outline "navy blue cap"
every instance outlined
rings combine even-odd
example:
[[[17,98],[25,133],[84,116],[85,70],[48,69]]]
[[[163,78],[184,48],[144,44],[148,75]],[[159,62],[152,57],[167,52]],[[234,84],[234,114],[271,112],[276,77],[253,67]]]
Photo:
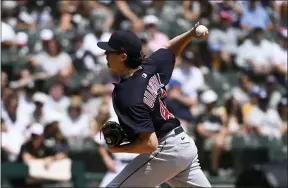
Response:
[[[141,40],[137,37],[137,35],[130,31],[124,30],[119,30],[121,31],[117,31],[112,34],[108,42],[98,42],[97,45],[100,48],[106,51],[114,52],[118,52],[125,53],[128,55],[137,57],[141,55],[140,54],[142,48],[141,44]]]

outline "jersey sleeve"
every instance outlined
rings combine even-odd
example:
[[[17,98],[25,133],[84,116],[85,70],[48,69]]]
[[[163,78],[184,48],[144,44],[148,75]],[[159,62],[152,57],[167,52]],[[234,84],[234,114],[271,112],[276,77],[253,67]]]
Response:
[[[135,135],[143,132],[153,132],[155,131],[148,107],[144,104],[139,104],[141,105],[136,105],[128,107],[127,112],[127,117],[125,123],[126,124],[131,128]]]
[[[158,73],[160,77],[162,84],[167,85],[170,79],[171,78],[175,63],[175,55],[169,49],[161,48],[152,54],[148,59],[147,65],[148,63],[152,68],[153,66],[153,73]]]

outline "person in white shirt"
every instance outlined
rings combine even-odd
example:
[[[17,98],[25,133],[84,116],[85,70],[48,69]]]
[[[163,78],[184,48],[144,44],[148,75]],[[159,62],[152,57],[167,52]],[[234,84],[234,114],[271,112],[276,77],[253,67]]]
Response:
[[[275,109],[269,108],[269,99],[267,95],[266,91],[261,91],[259,95],[259,103],[257,106],[253,106],[251,110],[247,115],[247,123],[251,126],[255,128],[255,129],[260,135],[265,136],[269,136],[277,138],[281,136],[280,126],[281,128],[281,119],[278,113]]]
[[[158,30],[159,19],[156,16],[152,15],[148,15],[143,18],[144,25],[144,30],[147,34],[148,38],[148,47],[154,52],[161,48],[161,47],[169,41],[169,39],[167,35],[163,33]]]
[[[15,160],[20,151],[21,147],[21,146],[27,139],[29,135],[28,134],[27,130],[29,126],[30,122],[29,115],[28,111],[26,114],[23,110],[21,110],[19,106],[18,97],[17,93],[11,93],[3,103],[3,108],[1,109],[2,113],[1,113],[3,121],[5,122],[6,131],[4,140],[3,139],[4,144],[11,152],[13,154],[10,159]]]
[[[33,112],[30,117],[31,119],[31,123],[38,123],[44,125],[48,124],[55,116],[61,116],[57,112],[52,109],[48,107],[46,103],[47,103],[48,97],[46,94],[40,92],[36,92],[33,96],[32,99],[34,103],[34,108]]]
[[[83,41],[83,47],[82,45],[83,50],[86,50],[92,52],[93,55],[98,58],[98,62],[101,64],[105,64],[106,63],[106,59],[104,53],[105,51],[97,47],[97,42],[102,41],[108,41],[111,35],[111,33],[107,31],[102,31],[98,30],[100,31],[96,31],[88,33],[84,36]]]
[[[65,89],[63,85],[59,83],[56,83],[52,85],[49,90],[49,94],[48,98],[46,102],[47,106],[48,107],[53,110],[61,114],[65,113],[70,103],[69,97],[65,96],[65,92],[64,89]]]
[[[83,114],[82,103],[81,98],[77,96],[73,96],[71,99],[71,103],[68,108],[66,112],[64,113],[61,121],[60,122],[59,127],[62,134],[66,137],[68,141],[70,146],[74,148],[79,148],[79,149],[83,146],[85,139],[89,137],[90,135],[90,124],[91,122],[88,115],[84,113]]]
[[[40,36],[43,42],[45,49],[46,50],[37,54],[32,58],[30,59],[30,63],[35,67],[40,67],[44,72],[49,74],[51,76],[61,75],[61,77],[66,78],[70,76],[72,74],[73,70],[72,60],[70,56],[65,52],[61,51],[59,41],[56,40],[52,31],[47,29],[41,31]]]
[[[263,75],[270,73],[271,69],[271,57],[272,55],[271,50],[273,46],[273,44],[269,41],[263,38],[264,31],[260,28],[256,28],[252,30],[251,37],[250,39],[246,39],[239,47],[236,56],[236,65],[240,68],[250,72],[253,74]]]
[[[33,102],[32,98],[35,91],[34,85],[32,85],[34,86],[28,85],[23,88],[23,91],[19,90],[19,105],[22,111],[23,110],[26,114],[28,111],[28,113],[32,114],[35,108],[34,102]]]
[[[253,131],[253,132],[257,134],[253,137],[254,141],[249,143],[255,147],[264,147],[268,149],[270,155],[270,159],[276,159],[281,155],[278,155],[282,148],[282,122],[279,114],[276,109],[269,108],[269,99],[267,94],[265,90],[262,90],[259,94],[259,103],[257,106],[253,106],[251,110],[248,112],[246,120],[247,128]]]
[[[128,163],[138,156],[138,154],[132,153],[112,153],[112,158],[109,154],[109,150],[108,152],[104,137],[102,133],[98,131],[94,137],[94,141],[96,142],[98,151],[102,158],[108,170],[104,177],[101,181],[99,185],[99,187],[105,187],[123,170]],[[110,121],[118,122],[118,119],[116,114],[114,110],[112,100],[110,100],[109,105],[109,112],[110,118],[107,120]]]
[[[166,104],[169,109],[174,115],[178,117],[184,126],[189,122],[193,121],[193,117],[191,112],[191,108],[198,102],[197,100],[198,96],[197,92],[204,86],[204,80],[203,75],[199,68],[193,65],[194,56],[193,52],[188,51],[182,54],[182,61],[179,67],[175,68],[172,74],[172,77],[169,83],[168,88],[168,96]]]

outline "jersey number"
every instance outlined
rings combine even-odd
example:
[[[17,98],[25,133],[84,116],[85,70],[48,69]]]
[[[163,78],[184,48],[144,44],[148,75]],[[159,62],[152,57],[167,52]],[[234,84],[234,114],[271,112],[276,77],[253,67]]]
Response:
[[[169,112],[167,108],[161,100],[159,100],[160,106],[160,113],[163,118],[163,119],[167,120],[171,117],[174,118],[174,115],[173,114]]]

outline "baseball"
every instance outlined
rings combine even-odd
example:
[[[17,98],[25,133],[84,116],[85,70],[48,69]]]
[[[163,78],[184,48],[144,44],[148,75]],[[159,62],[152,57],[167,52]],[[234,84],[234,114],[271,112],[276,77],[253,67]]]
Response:
[[[203,25],[199,25],[196,29],[196,33],[198,36],[202,36],[203,33],[209,30],[208,29],[207,27]]]

